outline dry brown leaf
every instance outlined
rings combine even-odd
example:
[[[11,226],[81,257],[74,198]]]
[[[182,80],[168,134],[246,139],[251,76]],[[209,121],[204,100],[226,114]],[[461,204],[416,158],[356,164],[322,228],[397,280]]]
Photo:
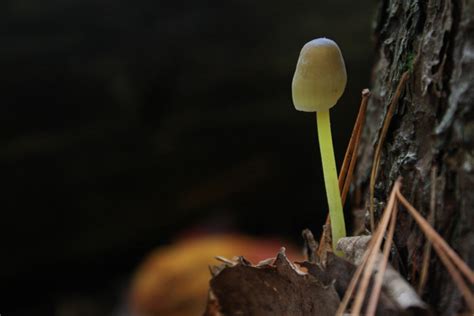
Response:
[[[273,263],[259,266],[254,266],[241,259],[235,266],[227,266],[216,276],[210,281],[211,293],[208,307],[205,316],[230,315],[308,315],[333,316],[339,304],[339,297],[332,283],[326,285],[310,274],[304,273],[288,260],[283,248]],[[215,306],[219,306],[216,312]]]

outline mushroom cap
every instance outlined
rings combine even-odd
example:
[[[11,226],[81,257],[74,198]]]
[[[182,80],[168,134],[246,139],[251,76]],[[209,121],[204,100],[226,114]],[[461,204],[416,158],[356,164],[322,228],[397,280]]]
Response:
[[[296,67],[292,83],[292,96],[294,105],[297,110],[307,112],[326,111],[335,105],[343,93],[347,82],[347,77],[344,60],[337,44],[332,40],[325,38],[319,38],[306,43],[301,50]]]

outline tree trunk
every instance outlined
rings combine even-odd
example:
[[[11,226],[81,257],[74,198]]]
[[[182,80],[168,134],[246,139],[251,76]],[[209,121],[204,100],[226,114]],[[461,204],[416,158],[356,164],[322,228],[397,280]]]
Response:
[[[399,176],[403,177],[403,193],[424,216],[433,219],[434,227],[470,266],[474,267],[474,212],[474,159],[473,155],[474,143],[474,0],[433,0],[429,1],[405,0],[386,0],[380,2],[375,30],[377,56],[373,70],[372,85],[372,94],[368,107],[359,156],[356,190],[362,193],[365,201],[369,201],[370,174],[373,162],[373,154],[379,140],[383,122],[397,87],[404,72],[408,71],[408,79],[401,87],[403,92],[395,105],[395,111],[383,144],[374,193],[375,218],[378,219],[394,182]],[[405,211],[400,211],[395,238],[397,251],[392,263],[417,287],[419,282],[424,248],[426,241],[414,222]],[[428,282],[423,293],[423,298],[435,308],[437,313],[444,315],[452,315],[465,310],[465,302],[438,258],[433,254],[430,261]]]

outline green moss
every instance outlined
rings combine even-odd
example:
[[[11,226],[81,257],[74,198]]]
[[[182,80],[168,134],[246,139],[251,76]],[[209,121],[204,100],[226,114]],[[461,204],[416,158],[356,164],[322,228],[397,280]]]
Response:
[[[406,58],[406,60],[405,64],[403,68],[403,71],[409,70],[411,73],[413,70],[414,60],[416,55],[412,52],[409,52]]]

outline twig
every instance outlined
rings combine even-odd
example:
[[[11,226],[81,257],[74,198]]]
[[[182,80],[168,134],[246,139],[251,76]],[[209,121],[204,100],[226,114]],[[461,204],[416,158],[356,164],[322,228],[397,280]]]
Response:
[[[370,179],[370,183],[369,188],[370,192],[369,201],[370,222],[370,226],[372,233],[375,229],[374,208],[374,194],[375,182],[377,177],[380,161],[382,148],[393,116],[400,97],[403,91],[405,84],[409,77],[409,71],[405,71],[402,75],[397,87],[394,95],[391,101],[386,114],[380,134],[377,146],[374,155]]]
[[[318,245],[317,241],[315,240],[313,235],[311,231],[309,229],[305,229],[302,231],[302,235],[304,242],[304,249],[305,255],[308,261],[312,263],[317,263],[318,259],[319,259],[316,254],[317,253]]]

